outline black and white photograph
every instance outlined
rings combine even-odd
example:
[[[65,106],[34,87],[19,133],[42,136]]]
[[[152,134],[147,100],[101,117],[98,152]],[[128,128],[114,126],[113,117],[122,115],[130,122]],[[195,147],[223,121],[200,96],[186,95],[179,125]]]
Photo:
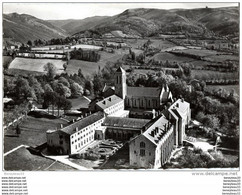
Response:
[[[240,58],[240,4],[227,2],[196,2],[178,3],[158,2],[154,3],[144,2],[129,2],[124,3],[106,2],[102,3],[70,2],[2,2],[2,110],[3,116],[2,129],[2,171],[75,172],[90,171],[94,172],[105,171],[145,172],[152,171],[159,172],[176,170],[177,174],[185,170],[239,170],[240,139],[239,114],[240,92],[239,88]]]

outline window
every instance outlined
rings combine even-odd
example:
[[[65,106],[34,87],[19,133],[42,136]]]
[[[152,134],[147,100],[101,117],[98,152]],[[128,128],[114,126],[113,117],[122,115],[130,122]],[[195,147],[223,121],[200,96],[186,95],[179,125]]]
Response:
[[[59,138],[62,139],[63,137],[63,135],[59,135]]]
[[[140,148],[145,148],[145,143],[144,142],[140,142]]]
[[[134,154],[136,154],[136,150],[134,150]]]
[[[140,151],[140,156],[145,156],[145,151],[146,150],[142,149]]]
[[[60,139],[59,144],[63,144],[63,141],[61,140]]]

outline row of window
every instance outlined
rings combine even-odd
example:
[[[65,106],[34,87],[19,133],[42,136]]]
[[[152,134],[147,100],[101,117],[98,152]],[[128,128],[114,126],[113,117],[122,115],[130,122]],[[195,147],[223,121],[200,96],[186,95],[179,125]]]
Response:
[[[102,120],[100,120],[96,122],[91,125],[88,126],[80,131],[80,130],[76,133],[71,136],[71,138],[73,138],[81,134],[81,133],[85,133],[84,132],[89,130],[93,128],[91,127],[95,127],[97,124],[98,127],[102,125],[100,124],[104,121]],[[91,132],[92,134],[94,130],[91,130]]]
[[[144,149],[140,149],[140,154],[139,155],[143,157],[144,156],[146,155],[146,150]],[[134,150],[134,154],[136,154],[136,150]],[[151,156],[151,152],[149,152],[149,156]]]
[[[132,103],[132,106],[136,107],[140,106],[138,107],[144,107],[145,105],[144,106],[144,101],[141,99],[138,100],[134,99],[128,99],[127,97],[127,105],[130,106],[131,106]],[[146,101],[148,100],[145,101],[147,106],[150,107],[151,105],[151,100]],[[159,106],[157,104],[157,100],[152,100],[153,104],[153,106],[157,106],[155,107]]]
[[[82,136],[77,139],[75,139],[75,140],[71,142],[73,144],[80,141],[80,140],[85,139],[83,140],[88,139],[88,138],[84,138],[88,135],[87,134],[83,136]],[[89,138],[92,138],[92,140],[94,136],[92,134]]]
[[[84,140],[79,142],[75,144],[75,148],[76,150],[82,147],[94,139],[93,135],[92,137],[91,135],[89,138],[84,139]],[[74,143],[75,142],[71,143],[74,144]]]
[[[120,110],[124,109],[124,106],[123,101],[115,105],[110,107],[105,110],[108,114],[112,114]]]

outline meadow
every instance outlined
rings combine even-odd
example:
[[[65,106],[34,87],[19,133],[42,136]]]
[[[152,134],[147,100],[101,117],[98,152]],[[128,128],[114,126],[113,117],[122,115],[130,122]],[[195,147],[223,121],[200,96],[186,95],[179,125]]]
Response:
[[[44,73],[44,66],[48,63],[52,63],[57,69],[57,73],[59,74],[63,72],[64,71],[63,66],[63,64],[66,62],[62,60],[48,59],[40,59],[22,58],[18,58],[18,57],[14,59],[9,66],[9,69],[17,69],[21,70],[32,71],[37,72]]]
[[[60,127],[60,124],[66,125],[68,123],[64,120],[60,119],[34,118],[36,117],[27,116],[26,120],[25,120],[19,125],[21,132],[20,136],[18,138],[15,133],[16,131],[15,127],[11,127],[7,130],[5,130],[4,135],[4,152],[10,151],[12,149],[22,144],[35,147],[46,142],[46,131],[49,129],[55,129]]]

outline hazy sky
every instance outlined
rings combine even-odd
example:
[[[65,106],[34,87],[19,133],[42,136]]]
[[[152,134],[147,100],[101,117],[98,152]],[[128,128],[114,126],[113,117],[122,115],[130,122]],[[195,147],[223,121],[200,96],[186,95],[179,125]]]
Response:
[[[203,8],[207,6],[212,8],[219,7],[238,6],[238,3],[209,3],[204,3],[3,3],[3,13],[11,13],[16,12],[21,14],[23,13],[31,15],[41,19],[81,19],[92,16],[110,16],[121,13],[127,9],[132,8],[149,8],[168,9],[181,8],[185,9],[190,8]]]

